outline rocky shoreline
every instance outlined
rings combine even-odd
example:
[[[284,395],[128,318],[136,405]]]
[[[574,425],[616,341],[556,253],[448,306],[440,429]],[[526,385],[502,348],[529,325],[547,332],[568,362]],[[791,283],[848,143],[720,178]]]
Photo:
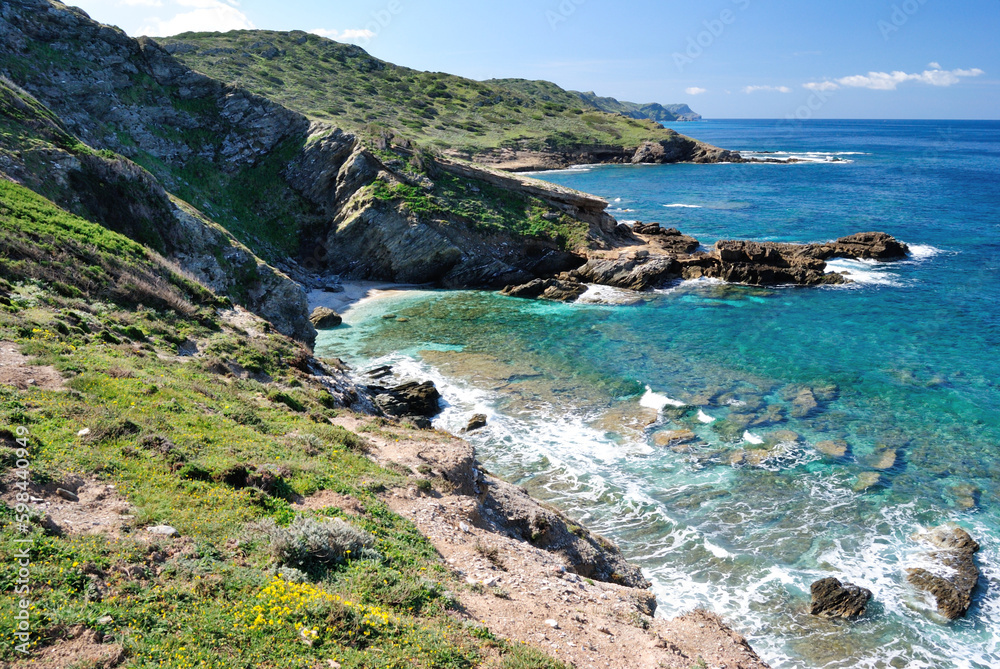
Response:
[[[909,252],[907,245],[882,232],[866,232],[843,237],[833,242],[813,244],[796,244],[734,240],[719,240],[710,251],[701,251],[699,241],[672,228],[665,229],[656,224],[637,223],[622,234],[637,237],[637,244],[607,251],[592,251],[584,264],[573,270],[523,284],[506,286],[501,293],[509,296],[574,301],[586,291],[586,284],[597,284],[638,291],[658,287],[670,281],[681,279],[713,278],[728,282],[757,286],[794,285],[815,286],[851,283],[851,279],[843,274],[826,272],[826,260],[834,258],[889,261],[905,258]]]
[[[617,669],[654,668],[677,669],[710,666],[749,669],[768,668],[743,637],[714,614],[699,609],[671,620],[655,617],[656,601],[640,571],[624,559],[616,545],[573,522],[557,510],[534,499],[518,487],[492,476],[476,461],[473,447],[467,442],[439,430],[421,430],[394,423],[391,439],[365,428],[372,418],[356,415],[336,419],[338,425],[368,435],[372,457],[385,466],[418,473],[428,484],[384,493],[384,500],[394,511],[412,520],[469,588],[457,594],[465,616],[514,641],[533,645],[571,666],[603,666]],[[304,504],[331,503],[317,499]]]

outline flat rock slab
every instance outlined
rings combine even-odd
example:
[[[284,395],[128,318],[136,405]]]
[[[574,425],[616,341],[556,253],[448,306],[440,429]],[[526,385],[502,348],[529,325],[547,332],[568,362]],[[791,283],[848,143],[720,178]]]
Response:
[[[844,584],[834,577],[829,577],[814,582],[811,587],[811,597],[810,614],[833,618],[857,618],[865,613],[868,601],[873,597],[871,591],[865,588],[848,583]]]

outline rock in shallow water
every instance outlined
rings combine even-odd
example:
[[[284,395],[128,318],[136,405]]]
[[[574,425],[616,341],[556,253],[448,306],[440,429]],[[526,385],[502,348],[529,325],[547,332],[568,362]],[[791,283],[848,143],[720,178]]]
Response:
[[[318,329],[338,327],[342,322],[341,316],[331,309],[321,306],[314,309],[308,320]]]
[[[484,414],[475,414],[470,419],[466,427],[461,431],[466,433],[478,430],[487,426],[487,416]]]
[[[870,590],[849,583],[843,584],[837,579],[833,577],[829,577],[814,582],[811,587],[811,599],[810,614],[834,618],[854,618],[864,615],[868,601],[873,597]]]
[[[975,564],[974,555],[981,546],[962,528],[943,525],[924,533],[917,534],[912,538],[934,545],[938,550],[930,551],[923,556],[932,566],[928,568],[919,567],[906,569],[907,579],[913,586],[934,598],[938,612],[951,621],[964,616],[971,604],[972,593],[978,582],[979,572]]]

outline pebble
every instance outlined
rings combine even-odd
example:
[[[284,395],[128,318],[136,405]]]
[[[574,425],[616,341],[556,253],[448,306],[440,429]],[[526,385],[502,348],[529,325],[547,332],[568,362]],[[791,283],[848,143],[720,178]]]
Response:
[[[82,437],[87,435],[91,432],[90,428],[83,428],[77,432],[77,436],[78,436]]]
[[[545,624],[554,629],[558,629],[559,627],[558,622],[554,619],[545,619]]]
[[[57,495],[65,500],[73,502],[78,502],[80,498],[76,494],[68,490],[61,488],[57,488],[56,493]]]
[[[114,623],[113,619],[110,615],[106,615],[97,619],[95,623],[104,625]]]

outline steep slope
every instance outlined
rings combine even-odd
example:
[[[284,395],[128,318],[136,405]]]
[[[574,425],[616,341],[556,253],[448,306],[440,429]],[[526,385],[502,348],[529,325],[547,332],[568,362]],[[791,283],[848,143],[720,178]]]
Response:
[[[703,117],[690,109],[687,104],[662,105],[658,103],[642,104],[618,100],[614,98],[597,96],[593,91],[584,93],[573,91],[585,103],[597,109],[611,113],[618,113],[632,118],[653,120],[660,123],[682,122],[699,120]]]
[[[188,33],[158,40],[165,48],[194,69],[268,97],[317,120],[324,120],[358,133],[368,124],[381,125],[426,147],[456,157],[493,164],[508,169],[536,169],[585,162],[630,162],[639,154],[648,162],[684,161],[688,160],[708,162],[732,159],[732,154],[680,135],[655,123],[602,112],[584,103],[579,96],[548,82],[511,79],[480,82],[442,73],[421,72],[375,59],[358,46],[341,44],[300,31],[282,32],[253,30],[219,33]],[[665,150],[636,154],[647,143],[662,145]]]
[[[106,150],[98,153],[69,133],[59,119],[38,101],[9,82],[0,80],[0,173],[52,199],[74,213],[101,224],[177,261],[186,271],[213,289],[271,321],[279,331],[311,343],[316,331],[307,320],[305,292],[289,278],[260,260],[233,236],[186,203],[171,197],[149,173],[130,161]]]
[[[62,120],[68,130],[94,149],[115,151],[149,170],[167,190],[204,211],[260,255],[271,261],[297,252],[301,230],[309,224],[310,205],[276,175],[304,142],[309,123],[303,116],[246,91],[230,87],[183,67],[149,39],[134,40],[118,29],[96,23],[80,10],[46,0],[14,0],[4,3],[0,16],[0,72],[40,100]]]
[[[61,148],[57,155],[73,178],[51,181],[47,194],[84,215],[161,248],[203,279],[271,319],[280,312],[264,309],[240,292],[245,285],[257,286],[256,268],[269,277],[274,273],[249,252],[271,261],[303,283],[321,286],[327,273],[400,281],[434,282],[447,286],[495,286],[578,266],[588,245],[607,246],[619,232],[601,200],[538,182],[507,178],[448,159],[440,159],[390,131],[369,128],[356,135],[306,117],[253,94],[195,73],[149,39],[132,40],[119,31],[90,21],[84,13],[47,0],[18,0],[5,4],[0,19],[0,67],[58,115],[65,146],[79,146],[82,159]],[[280,290],[245,290],[250,299],[288,306],[300,323],[306,318],[301,292],[292,300]],[[207,230],[221,232],[208,218],[220,224],[249,249],[221,253],[202,238]],[[34,187],[44,190],[52,161],[38,160],[21,168],[22,179],[35,174]],[[115,188],[116,198],[94,197],[94,188],[103,189],[125,172],[122,183],[143,186]],[[127,226],[117,212],[130,209],[141,213]],[[149,173],[115,156],[120,153],[149,169]],[[243,271],[225,265],[236,257]],[[104,153],[95,156],[88,144]]]

